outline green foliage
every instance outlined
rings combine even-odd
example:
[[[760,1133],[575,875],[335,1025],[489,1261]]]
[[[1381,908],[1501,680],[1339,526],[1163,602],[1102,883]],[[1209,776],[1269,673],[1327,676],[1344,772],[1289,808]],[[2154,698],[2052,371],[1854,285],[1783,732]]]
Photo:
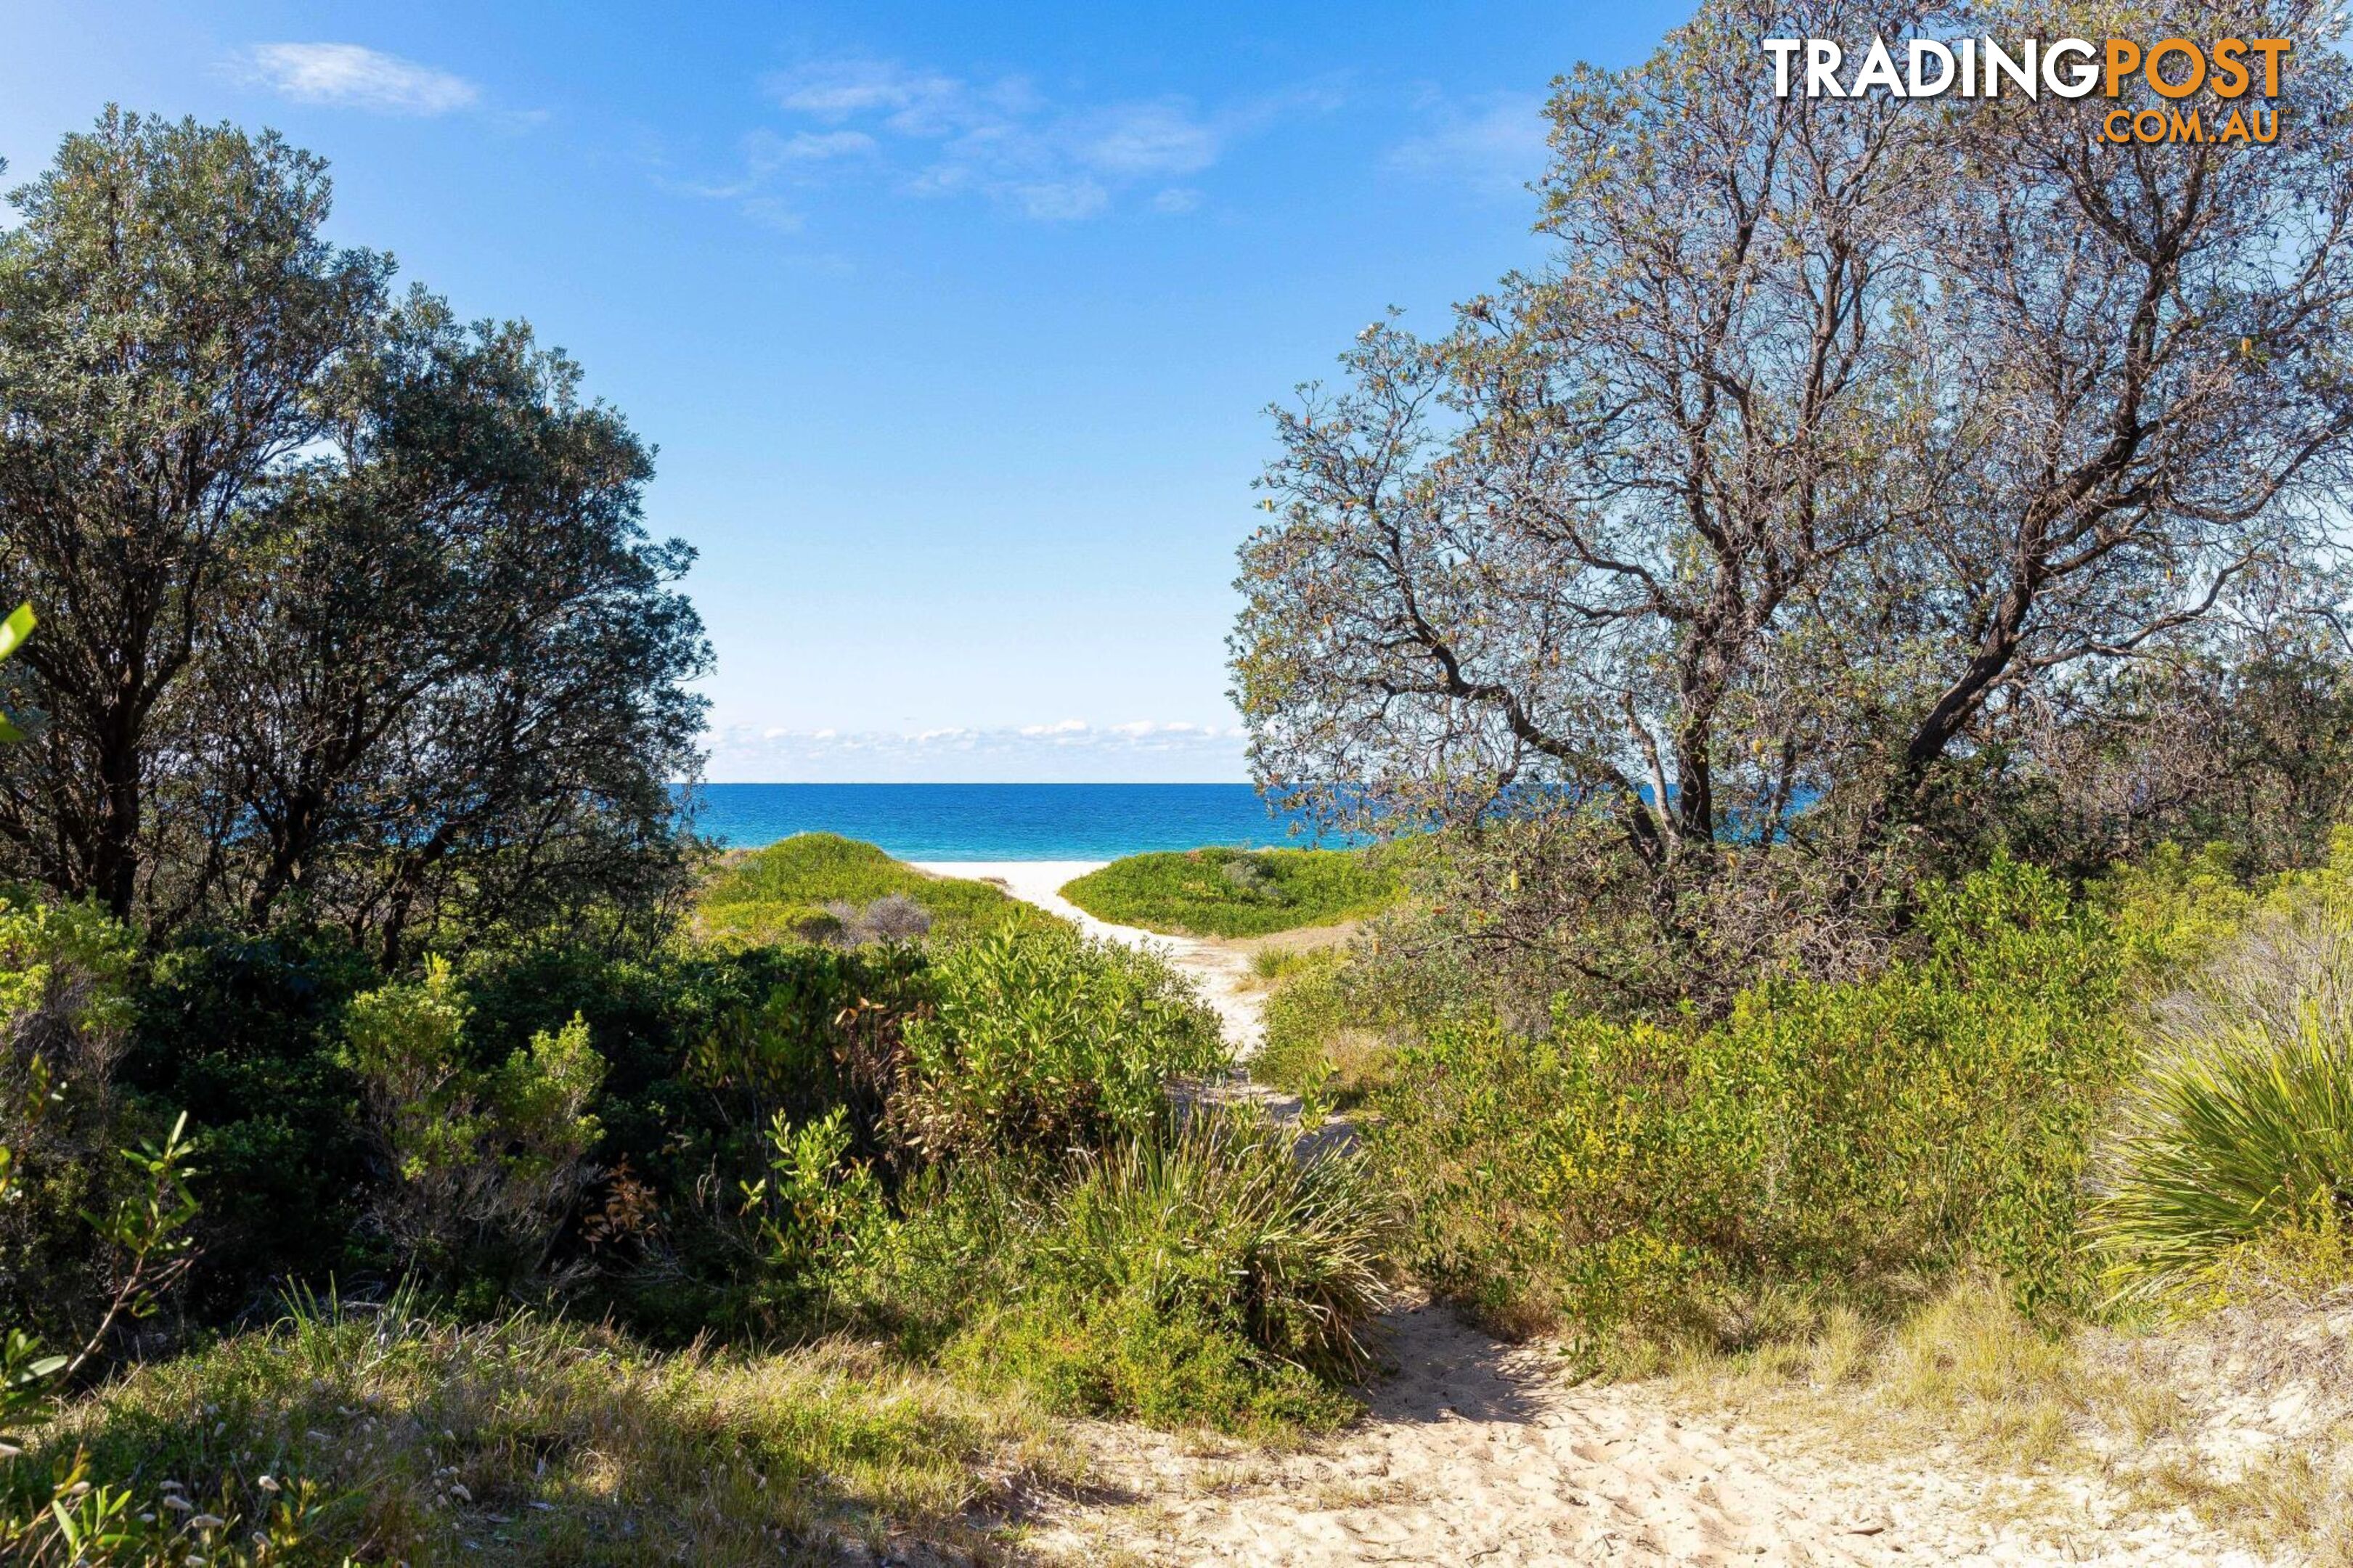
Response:
[[[185,1113],[160,1140],[109,1151],[105,1145],[132,1126],[112,1092],[111,1072],[126,1008],[122,993],[129,955],[128,933],[87,905],[58,909],[0,901],[0,1281],[8,1287],[0,1328],[0,1494],[14,1473],[24,1428],[42,1417],[48,1387],[111,1351],[119,1329],[153,1315],[190,1263],[189,1225],[197,1211]],[[21,1562],[84,1560],[84,1544],[110,1530],[113,1505],[81,1481],[77,1460],[39,1509],[23,1516],[0,1495],[0,1556]],[[45,1353],[26,1321],[79,1347],[66,1353]]]
[[[1155,955],[1082,938],[1060,924],[1051,930],[988,935],[942,953],[932,965],[933,1011],[905,1026],[908,1084],[893,1119],[902,1136],[932,1157],[1012,1151],[1059,1151],[1141,1132],[1157,1118],[1171,1078],[1206,1075],[1226,1065],[1227,1054],[1215,1014],[1197,999],[1185,981]]]
[[[973,1379],[1033,1387],[1059,1409],[1232,1429],[1329,1426],[1350,1409],[1335,1387],[1366,1373],[1391,1268],[1394,1208],[1354,1152],[1303,1151],[1295,1133],[1243,1112],[1203,1107],[1136,1138],[1039,1169],[1003,1162],[967,1164],[911,1189],[904,1215],[870,1243],[846,1278],[844,1295],[865,1319]]]
[[[707,938],[750,943],[833,938],[846,927],[840,906],[867,906],[895,897],[912,900],[929,916],[931,939],[940,944],[1005,928],[1037,928],[1051,922],[1051,917],[986,883],[969,879],[932,877],[893,858],[871,845],[825,833],[803,833],[733,859],[710,878],[697,899],[698,923]]]
[[[2339,829],[2330,863],[2284,880],[2234,941],[2220,947],[2155,1014],[2149,1064],[2130,1095],[2094,1215],[2118,1285],[2129,1292],[2179,1296],[2208,1291],[2232,1274],[2249,1250],[2281,1247],[2315,1257],[2335,1251],[2353,1195],[2353,835]]]
[[[2075,1195],[2105,1098],[2132,1056],[2118,1002],[2126,956],[2105,922],[2043,873],[2006,861],[1926,900],[1920,952],[1861,983],[1772,982],[1742,994],[1726,1020],[1616,1023],[1563,1016],[1547,1039],[1526,1040],[1491,1024],[1455,1022],[1404,1050],[1366,1133],[1377,1164],[1419,1214],[1418,1264],[1513,1327],[1566,1322],[1599,1355],[1620,1331],[1700,1334],[1731,1343],[1761,1332],[1760,1306],[1778,1297],[1869,1299],[1974,1262],[2009,1278],[2028,1304],[2080,1299]]]
[[[1263,1008],[1263,1042],[1250,1061],[1254,1079],[1333,1110],[1352,1110],[1388,1079],[1398,1043],[1412,1035],[1416,1022],[1433,1024],[1438,1016],[1398,1007],[1394,998],[1382,995],[1379,984],[1389,976],[1367,954],[1360,957],[1337,948],[1299,955],[1282,971]]]
[[[515,1284],[544,1263],[587,1183],[598,1125],[587,1109],[604,1077],[604,1061],[590,1046],[586,1021],[575,1017],[556,1032],[542,1031],[489,1072],[465,1065],[466,1009],[450,965],[433,958],[420,982],[390,984],[354,997],[348,1011],[346,1064],[360,1080],[370,1127],[389,1170],[377,1190],[375,1216],[405,1266],[449,1283]]]
[[[1110,1297],[1140,1297],[1166,1312],[1187,1303],[1235,1326],[1259,1352],[1338,1383],[1364,1375],[1373,1365],[1369,1323],[1385,1304],[1391,1211],[1354,1153],[1303,1152],[1294,1135],[1247,1112],[1201,1108],[1188,1113],[1174,1131],[1081,1157],[1080,1176],[1060,1201],[1059,1223],[1044,1245],[1056,1278],[1085,1292]]]
[[[186,1141],[120,1091],[115,1074],[132,1010],[127,992],[134,952],[129,933],[90,904],[54,906],[0,899],[0,1298],[11,1321],[51,1343],[86,1347],[79,1360],[100,1352],[121,1321],[151,1310],[157,1289],[185,1269],[185,1225],[194,1205],[187,1193]]]
[[[2214,842],[2193,853],[2166,842],[2135,863],[2116,866],[2088,890],[2094,902],[2105,911],[2143,985],[2162,985],[2235,935],[2260,902],[2259,894],[2244,887],[2233,870],[2229,847]]]
[[[883,1211],[881,1185],[867,1164],[848,1159],[851,1140],[844,1108],[838,1106],[825,1115],[797,1127],[779,1110],[768,1128],[769,1173],[756,1181],[741,1184],[742,1213],[753,1219],[761,1252],[761,1263],[772,1279],[789,1289],[806,1289],[828,1271],[842,1252],[882,1223]]]
[[[151,950],[133,994],[134,1018],[121,1079],[143,1098],[184,1109],[205,1131],[204,1212],[196,1228],[202,1255],[187,1287],[192,1310],[206,1319],[240,1310],[279,1281],[362,1278],[384,1262],[360,1234],[361,1198],[370,1179],[370,1143],[356,1113],[360,1083],[341,1059],[343,1012],[352,996],[379,983],[375,964],[340,933],[284,931],[257,937],[214,931],[195,932]]]
[[[37,623],[31,604],[22,604],[0,623],[0,660],[4,660],[18,647],[29,635]],[[25,731],[4,711],[0,711],[0,744],[25,740]]]
[[[1127,857],[1067,884],[1062,893],[1074,904],[1103,920],[1174,934],[1228,938],[1257,935],[1358,918],[1388,907],[1401,895],[1397,880],[1371,851],[1305,849],[1245,850],[1210,847]]]

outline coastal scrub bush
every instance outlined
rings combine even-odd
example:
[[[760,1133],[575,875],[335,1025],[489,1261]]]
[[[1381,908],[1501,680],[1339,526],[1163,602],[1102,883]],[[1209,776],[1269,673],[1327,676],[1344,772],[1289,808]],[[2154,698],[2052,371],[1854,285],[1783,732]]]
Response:
[[[1052,923],[1054,918],[981,880],[928,876],[871,845],[825,833],[803,833],[728,859],[705,883],[696,901],[696,922],[704,938],[733,944],[860,938],[861,933],[873,940],[912,940],[922,935],[940,944],[1005,928],[1035,928]],[[921,931],[906,910],[884,900],[903,900],[917,907],[923,916]]]
[[[895,1132],[930,1157],[989,1156],[1025,1151],[1057,1152],[1144,1131],[1160,1113],[1170,1079],[1212,1073],[1228,1060],[1216,1016],[1165,961],[1147,952],[1084,939],[1060,924],[1053,929],[988,935],[938,954],[929,970],[932,1010],[903,1028],[908,1068],[902,1097],[892,1111]]]
[[[360,1084],[342,1061],[343,1014],[352,997],[382,980],[374,963],[340,932],[289,931],[256,935],[214,931],[192,932],[150,951],[132,995],[134,1017],[120,1069],[123,1084],[147,1100],[184,1110],[204,1131],[202,1211],[195,1231],[199,1255],[185,1293],[192,1312],[210,1320],[236,1313],[292,1279],[356,1279],[381,1262],[360,1237],[361,1196],[369,1180],[369,1142],[356,1112]]]
[[[1867,982],[1772,981],[1742,993],[1719,1024],[1687,1016],[1626,1023],[1561,1015],[1548,1038],[1528,1039],[1490,1022],[1455,1020],[1401,1050],[1366,1131],[1376,1163],[1419,1217],[1414,1262],[1507,1328],[1567,1327],[1591,1355],[1608,1355],[1627,1335],[1694,1335],[1729,1345],[1773,1332],[1776,1303],[1880,1300],[1969,1264],[2005,1278],[2029,1309],[2083,1298],[2076,1194],[2105,1100],[2132,1058],[2120,1001],[2125,956],[2105,921],[2042,870],[2005,861],[1925,899],[1918,951]]]
[[[165,1132],[165,1123],[121,1090],[116,1076],[132,1013],[128,994],[134,951],[130,932],[90,903],[54,905],[0,898],[0,1333],[19,1329],[53,1346],[95,1344],[121,1321],[133,1297],[152,1298],[151,1247],[137,1245],[147,1204],[177,1232],[189,1216],[183,1142],[174,1139],[174,1159],[160,1172],[136,1166],[123,1152]]]
[[[1063,896],[1098,919],[1172,934],[1226,938],[1252,936],[1356,918],[1385,909],[1400,896],[1399,883],[1373,851],[1307,849],[1250,850],[1209,847],[1180,852],[1151,853],[1124,858],[1065,885]]]
[[[1336,1110],[1351,1110],[1364,1102],[1388,1077],[1398,1046],[1434,1025],[1454,1009],[1426,995],[1427,965],[1387,964],[1367,942],[1350,949],[1325,949],[1292,956],[1264,1003],[1262,1043],[1249,1063],[1253,1079]]]
[[[905,1214],[857,1258],[844,1292],[866,1322],[974,1381],[1029,1386],[1060,1410],[1237,1430],[1331,1426],[1351,1408],[1338,1390],[1370,1368],[1374,1325],[1393,1271],[1395,1209],[1356,1152],[1302,1150],[1296,1133],[1245,1110],[1199,1107],[1181,1120],[1166,1115],[1144,1135],[1044,1166],[982,1162],[933,1173],[906,1194]]]
[[[543,1031],[491,1071],[473,1070],[464,1060],[466,1011],[449,965],[433,958],[417,983],[396,983],[354,997],[348,1014],[346,1063],[362,1083],[364,1111],[389,1174],[377,1187],[375,1216],[404,1267],[448,1283],[510,1287],[543,1267],[593,1173],[588,1160],[599,1129],[587,1109],[601,1082],[605,1068],[578,1016],[556,1032]]]

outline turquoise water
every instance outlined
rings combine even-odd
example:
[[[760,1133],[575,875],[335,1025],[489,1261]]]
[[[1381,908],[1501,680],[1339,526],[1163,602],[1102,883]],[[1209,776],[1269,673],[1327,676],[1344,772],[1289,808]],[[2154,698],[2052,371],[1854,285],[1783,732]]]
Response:
[[[730,847],[758,847],[803,831],[825,831],[871,842],[900,858],[924,860],[1110,859],[1134,853],[1215,846],[1265,847],[1317,843],[1313,834],[1293,835],[1248,784],[711,784],[698,789],[697,829]]]

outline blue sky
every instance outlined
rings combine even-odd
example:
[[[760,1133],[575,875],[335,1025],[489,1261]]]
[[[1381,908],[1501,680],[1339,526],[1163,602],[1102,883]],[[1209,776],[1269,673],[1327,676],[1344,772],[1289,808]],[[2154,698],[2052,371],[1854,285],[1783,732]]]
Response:
[[[1234,549],[1257,521],[1249,484],[1271,449],[1262,408],[1330,369],[1352,334],[1391,305],[1420,322],[1542,252],[1528,233],[1547,81],[1578,58],[1621,65],[1647,54],[1688,5],[1517,4],[1427,5],[523,5],[8,4],[0,4],[0,149],[16,183],[105,104],[275,127],[334,165],[337,239],[380,247],[470,315],[528,318],[659,450],[649,521],[702,551],[689,586],[716,644],[712,777],[772,780],[1239,780],[1242,745],[1224,689]]]

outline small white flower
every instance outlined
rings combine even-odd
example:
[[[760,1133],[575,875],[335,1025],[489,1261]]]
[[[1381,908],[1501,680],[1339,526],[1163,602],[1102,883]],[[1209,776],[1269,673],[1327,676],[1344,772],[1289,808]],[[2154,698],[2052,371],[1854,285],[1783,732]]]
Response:
[[[259,1477],[256,1483],[259,1488],[267,1493],[277,1494],[281,1490],[280,1484],[269,1475],[266,1473]]]
[[[185,1528],[191,1530],[205,1531],[216,1530],[225,1527],[227,1521],[220,1517],[208,1513],[197,1514],[186,1521]]]
[[[168,1492],[160,1499],[164,1506],[183,1513],[193,1511],[195,1506],[185,1498],[174,1492]]]
[[[452,1495],[464,1501],[470,1502],[473,1500],[470,1491],[462,1483],[451,1482],[449,1489]]]

